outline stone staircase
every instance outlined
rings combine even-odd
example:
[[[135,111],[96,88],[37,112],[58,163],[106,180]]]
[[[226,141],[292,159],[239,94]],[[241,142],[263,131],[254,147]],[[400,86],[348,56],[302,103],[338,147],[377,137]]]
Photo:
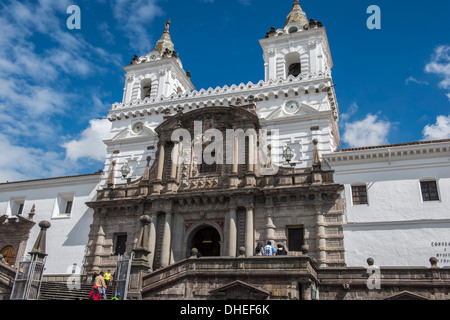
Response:
[[[87,300],[92,288],[92,284],[81,284],[79,289],[74,288],[70,290],[65,282],[47,282],[45,281],[41,283],[40,296],[39,300]],[[114,288],[110,284],[106,291],[107,300],[111,299],[114,293]]]

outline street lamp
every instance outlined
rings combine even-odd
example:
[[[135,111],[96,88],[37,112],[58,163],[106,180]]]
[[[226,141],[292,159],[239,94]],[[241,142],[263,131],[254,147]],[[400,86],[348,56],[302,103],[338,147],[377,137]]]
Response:
[[[122,177],[125,178],[130,172],[130,168],[126,162],[121,168],[120,170],[122,174]]]

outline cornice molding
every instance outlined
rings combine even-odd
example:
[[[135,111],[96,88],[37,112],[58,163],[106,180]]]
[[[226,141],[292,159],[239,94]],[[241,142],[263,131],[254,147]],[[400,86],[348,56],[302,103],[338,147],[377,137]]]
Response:
[[[340,151],[335,152],[331,154],[323,154],[322,156],[329,165],[338,164],[373,163],[383,161],[383,162],[388,161],[409,160],[442,157],[450,157],[450,140],[441,140],[443,141],[422,142],[400,145],[390,145],[375,147],[358,148]]]
[[[114,103],[111,109],[108,113],[108,119],[111,121],[119,120],[123,117],[140,116],[146,114],[159,113],[168,108],[173,110],[197,107],[201,105],[215,105],[234,104],[237,99],[248,98],[252,96],[256,99],[263,99],[268,100],[272,97],[285,96],[290,93],[298,95],[300,91],[304,91],[308,90],[312,93],[316,90],[325,90],[332,85],[332,79],[330,74],[321,74],[316,75],[310,74],[305,74],[295,78],[290,76],[286,79],[281,79],[264,81],[262,80],[255,84],[251,82],[228,86],[204,89],[191,91],[186,93],[174,94],[168,97],[154,98],[147,98],[143,100],[136,100],[126,103]]]

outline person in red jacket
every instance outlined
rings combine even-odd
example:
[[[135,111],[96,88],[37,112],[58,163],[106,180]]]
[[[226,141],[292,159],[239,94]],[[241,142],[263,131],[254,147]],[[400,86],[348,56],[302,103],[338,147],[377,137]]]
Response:
[[[101,295],[98,289],[98,286],[94,286],[91,291],[89,297],[90,300],[101,300]]]

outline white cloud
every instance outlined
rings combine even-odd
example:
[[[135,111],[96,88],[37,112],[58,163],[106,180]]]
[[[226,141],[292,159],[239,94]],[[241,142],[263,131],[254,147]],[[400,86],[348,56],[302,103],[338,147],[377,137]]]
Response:
[[[346,121],[358,111],[359,107],[356,102],[353,102],[350,106],[347,112],[340,115],[340,119],[343,121]]]
[[[157,5],[156,0],[136,0],[132,1],[124,0],[115,0],[112,4],[112,8],[114,17],[118,22],[118,26],[120,26],[129,40],[130,47],[136,50],[141,54],[145,54],[149,52],[153,49],[151,36],[148,32],[148,26],[154,19],[156,17],[163,15],[163,9]],[[161,25],[161,36],[164,29],[164,25]]]
[[[422,133],[423,135],[423,140],[431,140],[450,139],[450,115],[446,116],[441,115],[436,118],[436,123],[434,124],[429,125],[425,126]]]
[[[344,123],[344,132],[341,139],[351,147],[355,147],[372,146],[388,144],[387,138],[391,127],[391,123],[387,121],[380,120],[377,115],[368,114],[363,120],[351,122]]]
[[[105,159],[106,155],[106,146],[102,141],[109,138],[111,125],[107,119],[100,120],[90,120],[90,126],[82,132],[80,138],[72,140],[63,144],[62,147],[66,149],[66,157],[71,160],[77,160],[84,158],[92,159],[101,161]]]
[[[65,23],[67,7],[71,4],[68,0],[41,0],[25,2],[13,1],[1,5],[0,16],[0,24],[2,28],[0,35],[0,150],[5,151],[0,153],[0,180],[19,180],[71,174],[75,174],[87,161],[77,163],[64,153],[65,149],[60,146],[62,136],[67,136],[64,118],[77,111],[77,121],[82,121],[88,117],[98,117],[98,111],[105,112],[101,99],[108,97],[108,92],[102,92],[92,100],[92,94],[86,94],[86,90],[74,84],[77,80],[99,75],[112,65],[122,67],[121,57],[86,41],[82,34],[68,30]],[[79,141],[72,141],[71,146],[81,145],[90,135],[89,128],[87,133],[83,132]],[[94,151],[89,155],[89,147],[85,145],[85,158],[98,159]],[[97,128],[95,123],[89,127],[93,136]],[[72,159],[79,159],[82,155],[77,156],[74,150]],[[94,145],[92,149],[101,150]]]
[[[418,80],[415,78],[411,76],[405,80],[405,84],[408,84],[412,82],[413,83],[415,83],[419,85],[428,85],[428,82],[426,81],[422,81]]]
[[[5,150],[8,156],[0,157],[0,182],[24,180],[64,175],[73,168],[73,164],[62,159],[60,157],[57,153],[37,148],[19,146],[11,143],[6,135],[0,134],[0,150]]]
[[[442,78],[442,80],[439,85],[442,89],[450,89],[450,45],[441,45],[436,48],[433,55],[432,54],[431,60],[425,67],[425,72],[435,74]],[[450,93],[447,93],[447,97],[449,97]]]

